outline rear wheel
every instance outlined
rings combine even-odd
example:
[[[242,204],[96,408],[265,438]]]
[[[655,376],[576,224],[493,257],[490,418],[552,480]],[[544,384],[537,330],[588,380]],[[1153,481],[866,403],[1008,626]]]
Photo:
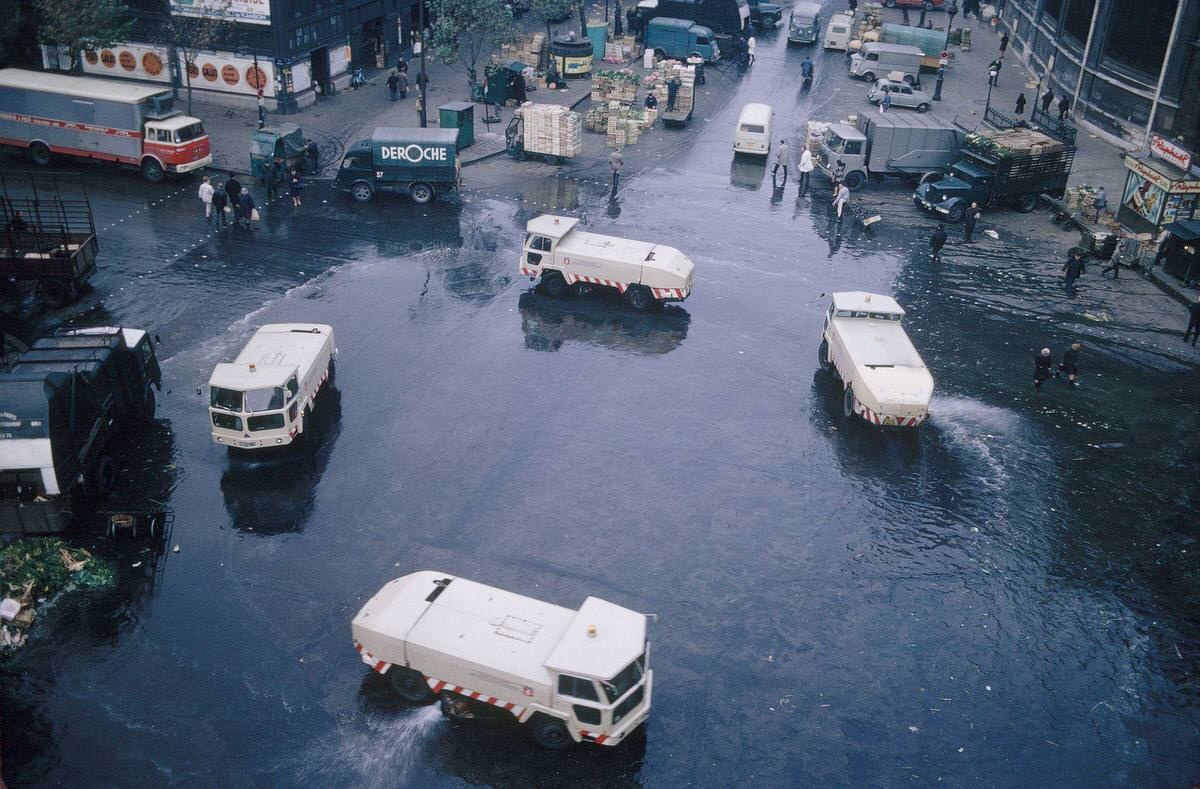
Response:
[[[874,72],[868,71],[861,75],[862,80],[866,82],[873,83],[875,82],[875,76]]]
[[[48,167],[51,163],[52,157],[50,149],[44,144],[40,142],[34,142],[27,149],[30,160],[36,165],[40,167]]]
[[[654,57],[656,61],[660,61],[665,59],[666,55],[665,51],[660,48],[656,48],[654,51]]]
[[[154,420],[156,408],[156,397],[154,389],[150,388],[147,391],[142,407],[141,418],[143,423],[148,423]]]
[[[957,223],[963,220],[965,211],[961,203],[956,203],[950,207],[946,216],[947,221],[951,223]]]
[[[373,188],[366,181],[356,181],[351,188],[351,196],[355,201],[364,203],[372,200],[375,193]]]
[[[918,112],[923,113],[927,112],[930,108],[929,104],[924,102],[920,104],[916,108]]]
[[[562,750],[574,743],[565,725],[562,721],[544,716],[540,716],[531,721],[533,739],[539,746],[548,750]]]
[[[416,203],[421,204],[426,204],[432,201],[434,194],[434,190],[432,186],[426,183],[420,182],[412,185],[409,191],[411,199]]]
[[[109,455],[101,455],[88,472],[86,482],[88,492],[92,495],[100,497],[106,497],[112,494],[116,486],[116,469],[115,464]]]
[[[558,298],[566,295],[569,291],[569,287],[561,273],[557,271],[547,271],[543,273],[541,280],[541,286],[544,293],[549,296]]]
[[[862,189],[866,180],[864,174],[860,171],[851,171],[844,176],[844,182],[848,189],[852,191],[858,191]]]
[[[1027,194],[1020,197],[1017,201],[1017,207],[1020,212],[1025,213],[1031,213],[1036,209],[1038,201],[1037,195],[1031,194]]]
[[[38,292],[43,302],[48,306],[55,308],[63,307],[73,302],[79,295],[79,286],[72,280],[42,280],[38,286]]]
[[[640,311],[648,311],[652,309],[657,305],[658,301],[653,295],[649,288],[643,285],[633,285],[628,288],[625,293],[625,299],[628,305],[635,310]]]
[[[818,357],[820,368],[824,371],[829,371],[831,364],[829,360],[829,350],[828,341],[823,338],[819,346],[818,353]]]
[[[890,8],[896,8],[896,0],[884,0],[884,6]]]
[[[853,416],[855,412],[854,410],[855,398],[852,387],[848,386],[845,390],[843,400],[843,412],[845,417],[849,418]]]
[[[166,173],[161,163],[157,160],[153,158],[147,157],[141,162],[141,173],[143,177],[147,182],[156,184],[162,182],[165,178]]]
[[[414,704],[427,704],[437,699],[421,674],[410,668],[394,665],[388,670],[387,675],[393,688],[404,700]]]

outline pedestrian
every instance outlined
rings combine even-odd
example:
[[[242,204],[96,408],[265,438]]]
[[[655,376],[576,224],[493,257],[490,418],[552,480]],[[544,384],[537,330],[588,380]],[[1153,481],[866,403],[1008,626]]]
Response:
[[[948,20],[947,30],[952,29],[954,17],[957,15],[959,9],[956,0],[952,0],[946,8],[946,12],[948,16]]]
[[[311,165],[311,169],[314,175],[319,174],[319,147],[315,141],[310,138],[306,140],[306,152]]]
[[[612,186],[610,199],[614,199],[617,193],[619,184],[620,174],[624,164],[623,156],[619,150],[614,150],[609,157],[609,162],[612,175]]]
[[[401,74],[407,74],[408,70],[408,64],[406,60],[402,54],[398,58],[396,66],[396,71]]]
[[[1062,374],[1066,374],[1068,382],[1072,387],[1076,386],[1076,378],[1078,371],[1078,361],[1081,345],[1077,340],[1071,344],[1069,349],[1063,353],[1062,359],[1054,376],[1057,380]]]
[[[232,214],[233,223],[236,224],[240,216],[240,210],[238,202],[238,197],[242,190],[241,184],[231,175],[227,180],[225,184],[225,190],[228,196]]]
[[[1070,255],[1063,268],[1066,275],[1065,286],[1065,291],[1069,297],[1074,297],[1076,293],[1075,282],[1082,275],[1086,273],[1086,264],[1082,251],[1078,248],[1073,248]]]
[[[393,70],[388,76],[386,82],[390,97],[390,101],[395,102],[398,96],[398,86],[399,82],[398,71]]]
[[[397,87],[400,99],[402,100],[406,99],[409,85],[407,75],[407,71],[397,72]]]
[[[998,87],[998,76],[1001,66],[1002,61],[999,58],[992,61],[988,66],[989,80],[990,85]]]
[[[264,164],[262,177],[267,191],[267,197],[268,201],[275,199],[277,195],[279,176],[278,164],[271,158]]]
[[[1192,345],[1196,346],[1197,337],[1200,337],[1200,298],[1196,301],[1189,305],[1189,322],[1183,338],[1186,343],[1191,336]]]
[[[1016,101],[1015,110],[1016,115],[1020,117],[1024,115],[1026,104],[1026,99],[1024,93],[1020,93]]]
[[[802,150],[799,159],[797,168],[799,173],[798,179],[800,195],[806,192],[810,176],[815,168],[815,164],[812,155],[806,145]]]
[[[209,176],[204,176],[198,190],[198,197],[201,201],[204,208],[206,222],[212,222],[212,198],[215,191]]]
[[[657,109],[658,105],[658,100],[656,96],[652,91],[648,91],[644,100],[644,107],[647,109]]]
[[[931,235],[929,241],[932,252],[932,261],[941,262],[941,252],[948,239],[948,235],[944,224],[939,223],[936,229]]]
[[[1107,209],[1107,198],[1105,188],[1101,185],[1097,190],[1093,200],[1093,208],[1097,211],[1097,218],[1101,212]]]
[[[679,76],[673,74],[671,78],[667,80],[667,112],[671,112],[675,110],[676,99],[682,83]]]
[[[257,218],[257,213],[254,199],[248,188],[242,187],[237,199],[238,215],[241,222],[244,226],[248,228],[253,220]]]
[[[756,48],[756,38],[751,34],[746,41],[746,49],[748,61],[747,65],[753,65],[755,60]]]
[[[304,187],[302,180],[296,170],[292,169],[289,173],[289,180],[290,192],[293,203],[293,207],[301,207],[301,192]]]
[[[1052,89],[1048,88],[1046,93],[1042,97],[1040,101],[1043,113],[1048,113],[1050,107],[1053,102],[1055,97]]]
[[[790,148],[785,139],[781,138],[780,142],[776,149],[775,162],[772,171],[772,180],[774,185],[777,172],[782,166],[783,172],[783,185],[786,186],[788,175],[788,167],[790,159]]]
[[[1051,377],[1052,361],[1052,356],[1049,348],[1044,348],[1035,356],[1034,365],[1034,389],[1039,391],[1043,383]]]
[[[836,209],[838,221],[842,221],[843,211],[850,198],[850,191],[844,182],[840,182],[835,185],[832,204]]]
[[[881,100],[879,104],[879,112],[884,115],[891,106],[891,93],[885,89]]]
[[[844,178],[846,170],[846,165],[844,160],[838,159],[835,164],[831,178],[836,188],[836,184],[841,182]]]
[[[228,211],[229,199],[227,194],[223,185],[219,184],[214,189],[212,196],[212,207],[214,214],[214,223],[220,227],[224,227],[226,223],[226,212]]]
[[[858,4],[857,0],[848,0],[848,9],[852,15],[856,13],[857,8]]]
[[[1062,122],[1066,120],[1069,114],[1071,106],[1069,98],[1065,95],[1060,98],[1058,103],[1059,117],[1059,121]]]
[[[1003,58],[1010,40],[1007,31],[1002,36],[999,43],[999,49],[1000,57]]]
[[[1156,255],[1151,265],[1151,269],[1169,256],[1171,249],[1172,233],[1164,227],[1155,239],[1157,246],[1157,250]]]
[[[972,202],[970,206],[964,214],[963,220],[964,226],[964,241],[969,242],[973,241],[973,234],[977,223],[981,216],[981,211],[976,202]]]

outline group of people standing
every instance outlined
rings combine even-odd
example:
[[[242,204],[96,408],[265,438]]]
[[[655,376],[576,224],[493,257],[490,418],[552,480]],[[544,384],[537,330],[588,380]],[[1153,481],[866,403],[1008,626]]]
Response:
[[[785,139],[781,138],[775,152],[775,159],[772,171],[772,181],[774,188],[783,190],[787,183],[789,166],[791,159],[790,147]],[[811,174],[815,168],[812,154],[805,146],[801,151],[797,164],[799,194],[803,195],[807,190]],[[780,169],[784,172],[782,183],[777,182],[777,176]],[[838,208],[838,215],[840,219],[842,209]]]
[[[210,176],[203,177],[197,195],[204,208],[205,220],[222,228],[227,224],[249,227],[251,223],[261,218],[253,195],[248,188],[240,183],[231,173],[226,180],[214,182]],[[269,160],[263,165],[262,182],[266,189],[268,202],[278,197],[282,186],[286,184],[294,207],[301,207],[301,193],[304,185],[295,168],[288,169],[285,174],[281,162]]]

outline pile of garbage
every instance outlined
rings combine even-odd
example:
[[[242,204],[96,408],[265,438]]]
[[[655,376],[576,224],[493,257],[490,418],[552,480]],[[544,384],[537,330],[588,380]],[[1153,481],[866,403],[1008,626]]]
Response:
[[[110,562],[96,557],[85,549],[72,547],[59,538],[37,537],[18,540],[0,550],[0,653],[24,646],[29,631],[40,610],[61,593],[72,589],[91,590],[111,588],[116,582],[115,568]]]
[[[640,80],[639,76],[628,70],[617,71],[601,69],[593,72],[592,79],[592,99],[597,102],[615,101],[631,105],[635,100]]]

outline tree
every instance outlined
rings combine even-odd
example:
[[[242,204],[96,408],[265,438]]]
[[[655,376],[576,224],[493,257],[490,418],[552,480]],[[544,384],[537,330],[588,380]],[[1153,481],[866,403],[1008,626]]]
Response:
[[[156,41],[175,51],[183,70],[187,99],[187,114],[192,114],[192,78],[200,52],[211,48],[219,42],[227,38],[234,25],[221,13],[229,8],[229,0],[222,6],[205,5],[213,11],[202,17],[188,17],[173,15],[166,9],[152,35]],[[260,72],[254,76],[261,79],[264,75]]]
[[[550,24],[554,22],[559,22],[568,18],[576,7],[578,0],[533,0],[531,9],[536,19],[544,23],[546,28],[547,44],[551,36]]]
[[[432,28],[431,44],[438,57],[444,62],[465,71],[469,85],[473,88],[478,81],[478,65],[504,44],[515,39],[512,13],[502,0],[432,0],[430,5],[435,21]]]
[[[39,20],[39,39],[42,43],[67,47],[70,53],[72,73],[79,71],[81,51],[107,47],[126,40],[133,22],[127,8],[121,0],[35,0],[35,7]]]

